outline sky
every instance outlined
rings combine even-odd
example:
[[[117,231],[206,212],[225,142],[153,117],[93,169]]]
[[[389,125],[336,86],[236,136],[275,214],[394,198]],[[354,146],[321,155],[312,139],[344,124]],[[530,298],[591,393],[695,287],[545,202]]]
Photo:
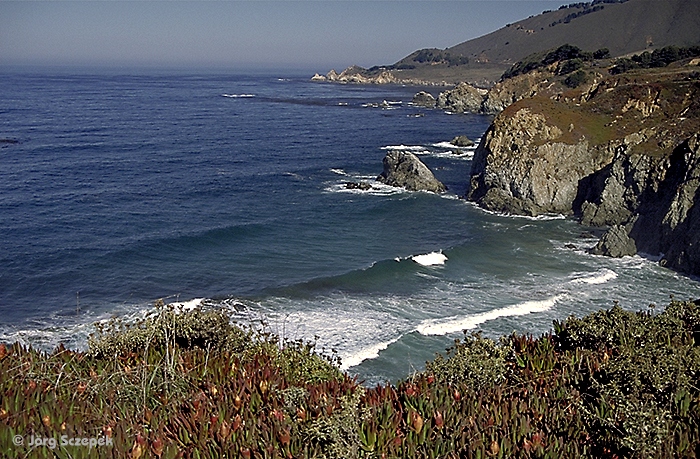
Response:
[[[350,65],[370,66],[392,64],[416,50],[424,48],[446,48],[496,30],[508,24],[570,2],[546,0],[465,0],[381,1],[363,0],[265,1],[261,0],[241,1],[0,1],[0,65],[122,66],[159,67],[286,68],[315,69],[324,73],[332,67],[341,70]]]

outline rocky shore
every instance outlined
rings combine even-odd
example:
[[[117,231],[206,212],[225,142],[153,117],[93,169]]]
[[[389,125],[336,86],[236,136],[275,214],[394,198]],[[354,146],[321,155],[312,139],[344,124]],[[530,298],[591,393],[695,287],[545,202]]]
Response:
[[[642,71],[614,76],[591,72],[588,83],[575,90],[555,90],[541,81],[530,87],[535,97],[523,97],[508,106],[495,118],[475,153],[467,198],[490,210],[525,215],[556,213],[575,216],[585,225],[610,228],[591,253],[613,256],[629,255],[639,252],[659,258],[661,264],[686,273],[700,275],[700,205],[696,205],[700,200],[700,81],[696,68],[686,64],[668,68]]]
[[[367,69],[357,66],[351,66],[339,73],[335,70],[330,70],[325,76],[318,73],[311,77],[311,81],[320,82],[327,82],[345,84],[396,84],[420,86],[449,86],[450,84],[444,81],[428,80],[417,78],[404,78],[398,77],[395,73],[388,70],[383,70],[376,72],[368,73]]]
[[[700,276],[700,205],[700,125],[700,75],[697,58],[677,62],[666,67],[609,74],[610,61],[594,61],[575,72],[562,71],[573,59],[558,61],[505,78],[487,90],[462,83],[433,95],[425,89],[413,97],[413,105],[446,110],[455,113],[475,113],[496,115],[475,153],[466,198],[489,210],[531,216],[550,213],[569,215],[588,226],[607,228],[607,232],[590,253],[618,257],[640,253],[659,259],[661,264],[686,273]],[[333,71],[325,76],[315,76],[314,80],[344,83],[435,85],[435,82],[403,81],[387,70],[370,77],[361,67],[351,67],[339,74]],[[565,45],[552,53],[571,52]]]

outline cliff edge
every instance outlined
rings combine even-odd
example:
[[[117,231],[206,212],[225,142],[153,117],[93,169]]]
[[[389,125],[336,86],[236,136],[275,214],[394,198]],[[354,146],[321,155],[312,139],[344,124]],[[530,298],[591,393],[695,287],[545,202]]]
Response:
[[[700,73],[696,63],[683,61],[664,68],[639,70],[616,75],[591,74],[588,83],[574,89],[522,99],[505,108],[494,120],[475,153],[467,198],[490,210],[525,215],[556,213],[575,216],[585,225],[612,227],[593,252],[617,257],[636,251],[659,257],[662,264],[687,273],[700,275]]]

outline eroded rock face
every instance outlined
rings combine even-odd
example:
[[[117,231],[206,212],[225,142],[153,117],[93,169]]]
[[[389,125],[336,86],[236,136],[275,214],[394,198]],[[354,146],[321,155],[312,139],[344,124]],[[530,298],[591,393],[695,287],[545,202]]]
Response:
[[[443,192],[447,189],[442,183],[435,178],[433,174],[427,166],[419,160],[417,156],[410,152],[398,151],[393,150],[388,152],[383,161],[383,173],[376,179],[380,182],[392,186],[405,188],[410,191],[428,191],[438,193]]]
[[[436,106],[441,109],[445,109],[455,113],[476,113],[480,112],[485,92],[465,83],[461,83],[452,90],[441,92],[437,99]]]
[[[700,87],[691,76],[658,74],[656,82],[652,76],[643,75],[603,81],[579,94],[524,99],[510,106],[497,116],[475,152],[468,198],[489,209],[502,212],[533,215],[551,212],[577,216],[584,225],[610,227],[591,253],[618,257],[640,252],[661,257],[661,264],[691,274],[700,274],[700,133]]]
[[[508,113],[496,118],[477,148],[472,165],[470,189],[467,198],[488,209],[501,212],[529,215],[548,213],[573,214],[573,202],[577,196],[579,181],[585,177],[600,169],[612,160],[612,152],[607,148],[591,148],[586,138],[571,144],[559,140],[563,133],[560,128],[547,122],[546,117],[527,108],[522,108],[512,113]]]

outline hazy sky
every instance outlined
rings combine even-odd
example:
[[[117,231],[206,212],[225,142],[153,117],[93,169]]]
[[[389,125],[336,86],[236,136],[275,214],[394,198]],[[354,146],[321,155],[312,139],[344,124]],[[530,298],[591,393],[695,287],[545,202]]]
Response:
[[[353,64],[369,67],[374,65],[391,64],[420,48],[445,48],[488,33],[513,22],[569,2],[563,1],[498,0],[408,1],[323,1],[94,1],[66,2],[8,1],[0,0],[0,64],[22,64],[150,66],[294,67],[326,71],[332,67],[341,69]]]

